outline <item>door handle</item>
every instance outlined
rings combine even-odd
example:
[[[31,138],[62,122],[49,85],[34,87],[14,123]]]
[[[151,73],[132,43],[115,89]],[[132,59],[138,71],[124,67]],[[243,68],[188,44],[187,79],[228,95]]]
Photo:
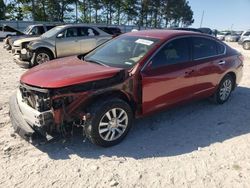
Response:
[[[226,64],[226,61],[222,60],[218,62],[219,65],[223,65]]]
[[[189,70],[191,71],[186,71],[185,74],[188,75],[192,74],[194,71],[195,70]]]

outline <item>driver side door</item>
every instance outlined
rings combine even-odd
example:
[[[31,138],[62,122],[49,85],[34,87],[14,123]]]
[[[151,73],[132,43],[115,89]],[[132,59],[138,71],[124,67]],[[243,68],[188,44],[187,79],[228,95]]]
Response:
[[[57,36],[56,41],[56,51],[57,57],[61,57],[73,55],[77,55],[81,53],[81,48],[80,41],[81,37],[79,35],[78,31],[78,27],[70,27],[72,28],[68,28],[62,32],[62,37],[58,38]]]

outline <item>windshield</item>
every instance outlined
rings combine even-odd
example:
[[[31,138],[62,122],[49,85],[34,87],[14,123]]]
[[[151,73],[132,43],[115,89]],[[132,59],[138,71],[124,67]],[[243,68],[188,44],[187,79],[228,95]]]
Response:
[[[33,26],[30,26],[26,27],[24,31],[23,30],[24,34],[28,35]]]
[[[132,67],[142,59],[159,41],[158,39],[130,36],[123,36],[110,41],[102,46],[98,48],[86,56],[85,56],[84,60],[87,61],[94,62],[102,64],[109,66],[121,68],[130,68]]]
[[[55,27],[50,30],[46,32],[42,35],[40,36],[43,38],[49,38],[55,35],[60,31],[63,30],[61,29],[65,27],[60,26],[56,26],[58,27]]]

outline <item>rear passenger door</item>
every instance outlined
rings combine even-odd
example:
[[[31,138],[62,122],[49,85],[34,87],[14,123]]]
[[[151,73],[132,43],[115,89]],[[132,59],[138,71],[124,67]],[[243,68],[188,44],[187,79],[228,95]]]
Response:
[[[197,92],[194,94],[197,96],[203,97],[212,95],[213,94],[221,76],[225,69],[224,65],[226,64],[227,60],[225,56],[225,45],[210,38],[200,37],[193,37],[192,39],[192,43],[193,59],[196,65],[197,88]]]
[[[96,39],[99,34],[97,31],[92,28],[88,27],[79,27],[79,33],[80,37],[79,39],[81,51],[80,49],[81,54],[82,53],[86,53],[90,51],[91,50],[96,47],[97,43],[97,40]]]

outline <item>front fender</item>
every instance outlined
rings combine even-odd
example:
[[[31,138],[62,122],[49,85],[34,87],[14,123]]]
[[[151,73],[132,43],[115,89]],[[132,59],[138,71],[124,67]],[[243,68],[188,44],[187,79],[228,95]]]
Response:
[[[35,51],[42,48],[48,49],[52,52],[54,57],[56,58],[55,47],[55,45],[50,43],[46,41],[34,41],[36,42],[31,42],[28,46],[28,48],[29,50],[34,52]]]

